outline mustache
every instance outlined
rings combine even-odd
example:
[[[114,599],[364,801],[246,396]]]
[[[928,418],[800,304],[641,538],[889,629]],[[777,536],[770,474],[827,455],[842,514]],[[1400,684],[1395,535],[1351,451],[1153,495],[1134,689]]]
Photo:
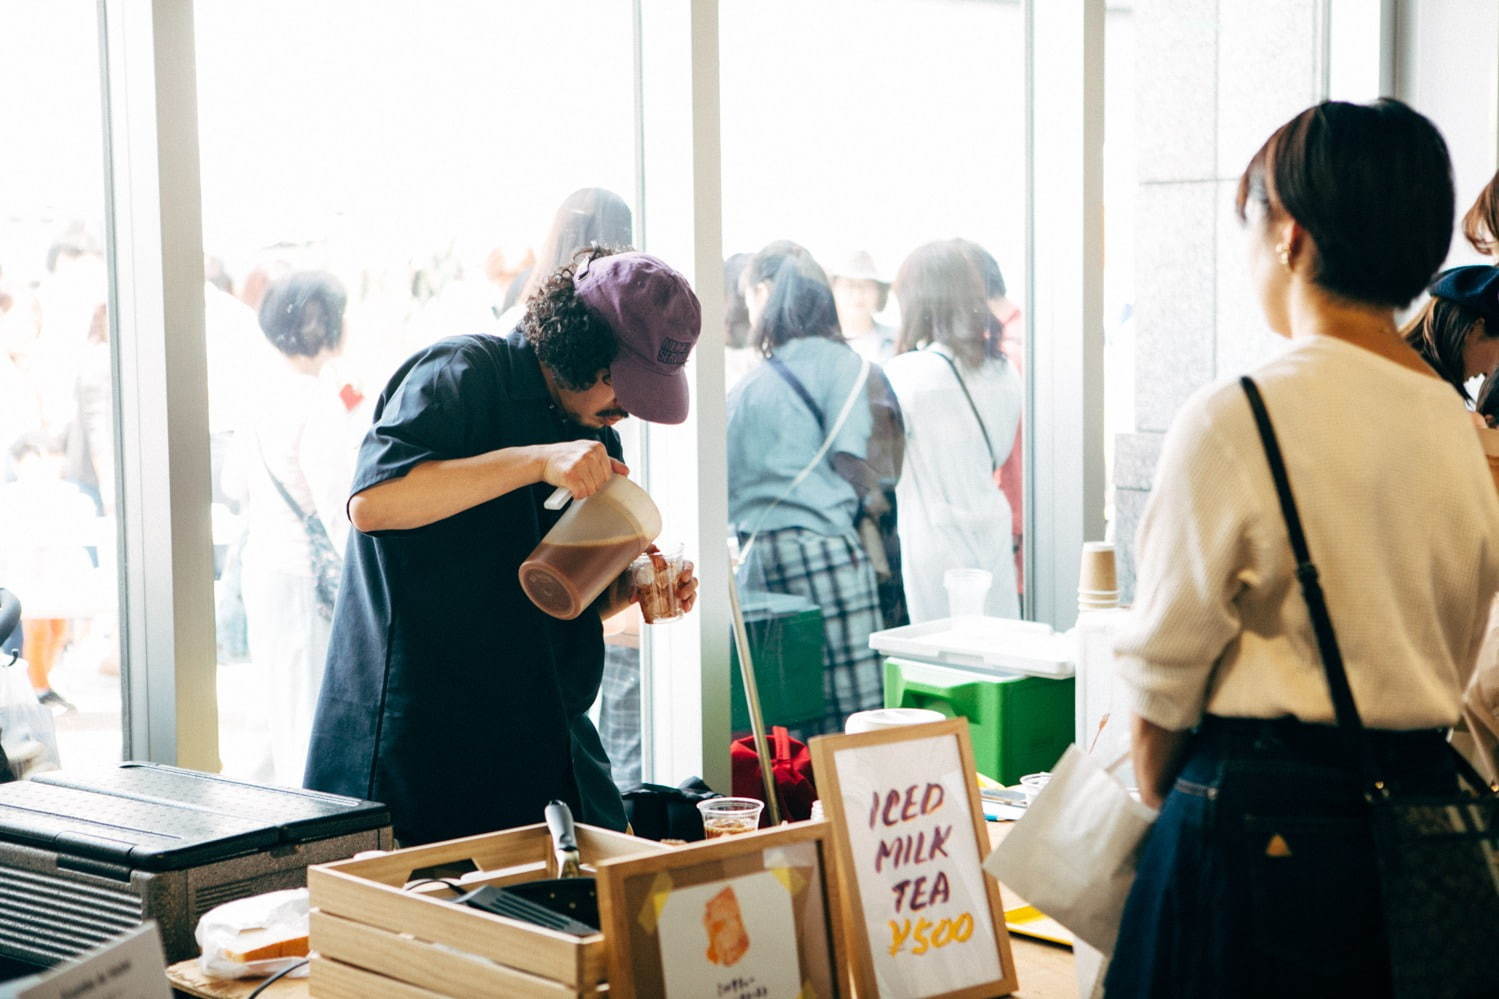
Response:
[[[627,418],[630,414],[624,410],[616,407],[598,411],[594,416],[599,419],[620,418]]]

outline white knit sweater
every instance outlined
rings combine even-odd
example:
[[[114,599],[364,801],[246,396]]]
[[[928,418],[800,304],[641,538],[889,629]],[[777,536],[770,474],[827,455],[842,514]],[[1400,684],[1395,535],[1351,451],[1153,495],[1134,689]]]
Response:
[[[1465,409],[1451,386],[1339,339],[1321,336],[1295,340],[1280,357],[1253,372],[1277,432],[1313,559],[1318,567],[1358,709],[1370,727],[1407,730],[1455,723],[1499,580],[1499,499]],[[1204,712],[1231,717],[1296,717],[1316,724],[1333,722],[1331,702],[1271,477],[1246,397],[1236,379],[1202,389],[1185,404],[1166,436],[1154,488],[1137,537],[1137,582],[1134,606],[1116,645],[1121,686],[1136,714],[1176,731],[1196,725]]]

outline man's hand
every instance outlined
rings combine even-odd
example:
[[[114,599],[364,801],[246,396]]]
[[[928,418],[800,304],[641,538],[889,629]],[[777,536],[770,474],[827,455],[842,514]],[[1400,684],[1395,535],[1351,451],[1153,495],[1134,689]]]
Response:
[[[695,576],[695,565],[690,561],[684,561],[677,583],[677,594],[678,600],[684,614],[691,612],[696,602],[699,585],[699,581]]]
[[[629,475],[628,467],[610,457],[603,444],[595,441],[578,440],[537,447],[541,463],[540,478],[546,483],[567,488],[576,500],[593,495],[614,475]]]

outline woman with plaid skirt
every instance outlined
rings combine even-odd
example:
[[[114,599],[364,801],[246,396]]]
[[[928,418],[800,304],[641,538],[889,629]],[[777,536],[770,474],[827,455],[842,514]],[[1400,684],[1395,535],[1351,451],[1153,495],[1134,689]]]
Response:
[[[884,376],[850,349],[841,337],[834,299],[825,273],[804,248],[781,240],[759,252],[740,277],[752,325],[752,343],[765,359],[729,395],[727,434],[730,518],[742,544],[740,583],[747,603],[756,591],[801,596],[820,608],[824,629],[824,717],[808,734],[840,731],[848,714],[881,706],[883,698],[879,660],[867,640],[881,625],[876,575],[855,528],[861,499],[879,486],[879,475],[867,462],[872,422],[866,387]]]

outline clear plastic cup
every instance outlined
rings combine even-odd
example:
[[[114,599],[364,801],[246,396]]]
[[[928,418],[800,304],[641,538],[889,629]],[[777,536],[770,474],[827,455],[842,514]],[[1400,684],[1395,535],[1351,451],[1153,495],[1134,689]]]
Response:
[[[1026,797],[1028,802],[1033,801],[1047,785],[1051,778],[1051,772],[1040,772],[1022,776],[1019,781],[1022,790]]]
[[[992,573],[986,570],[962,568],[947,570],[944,575],[944,585],[948,595],[950,617],[956,619],[971,619],[983,616],[989,591],[993,578]]]
[[[705,838],[710,840],[724,836],[754,832],[759,826],[764,803],[756,799],[736,797],[719,797],[700,801],[697,806],[703,819]]]
[[[665,551],[649,552],[636,558],[631,565],[632,576],[644,623],[653,624],[679,619],[684,613],[678,594],[678,584],[686,562],[681,545]]]

